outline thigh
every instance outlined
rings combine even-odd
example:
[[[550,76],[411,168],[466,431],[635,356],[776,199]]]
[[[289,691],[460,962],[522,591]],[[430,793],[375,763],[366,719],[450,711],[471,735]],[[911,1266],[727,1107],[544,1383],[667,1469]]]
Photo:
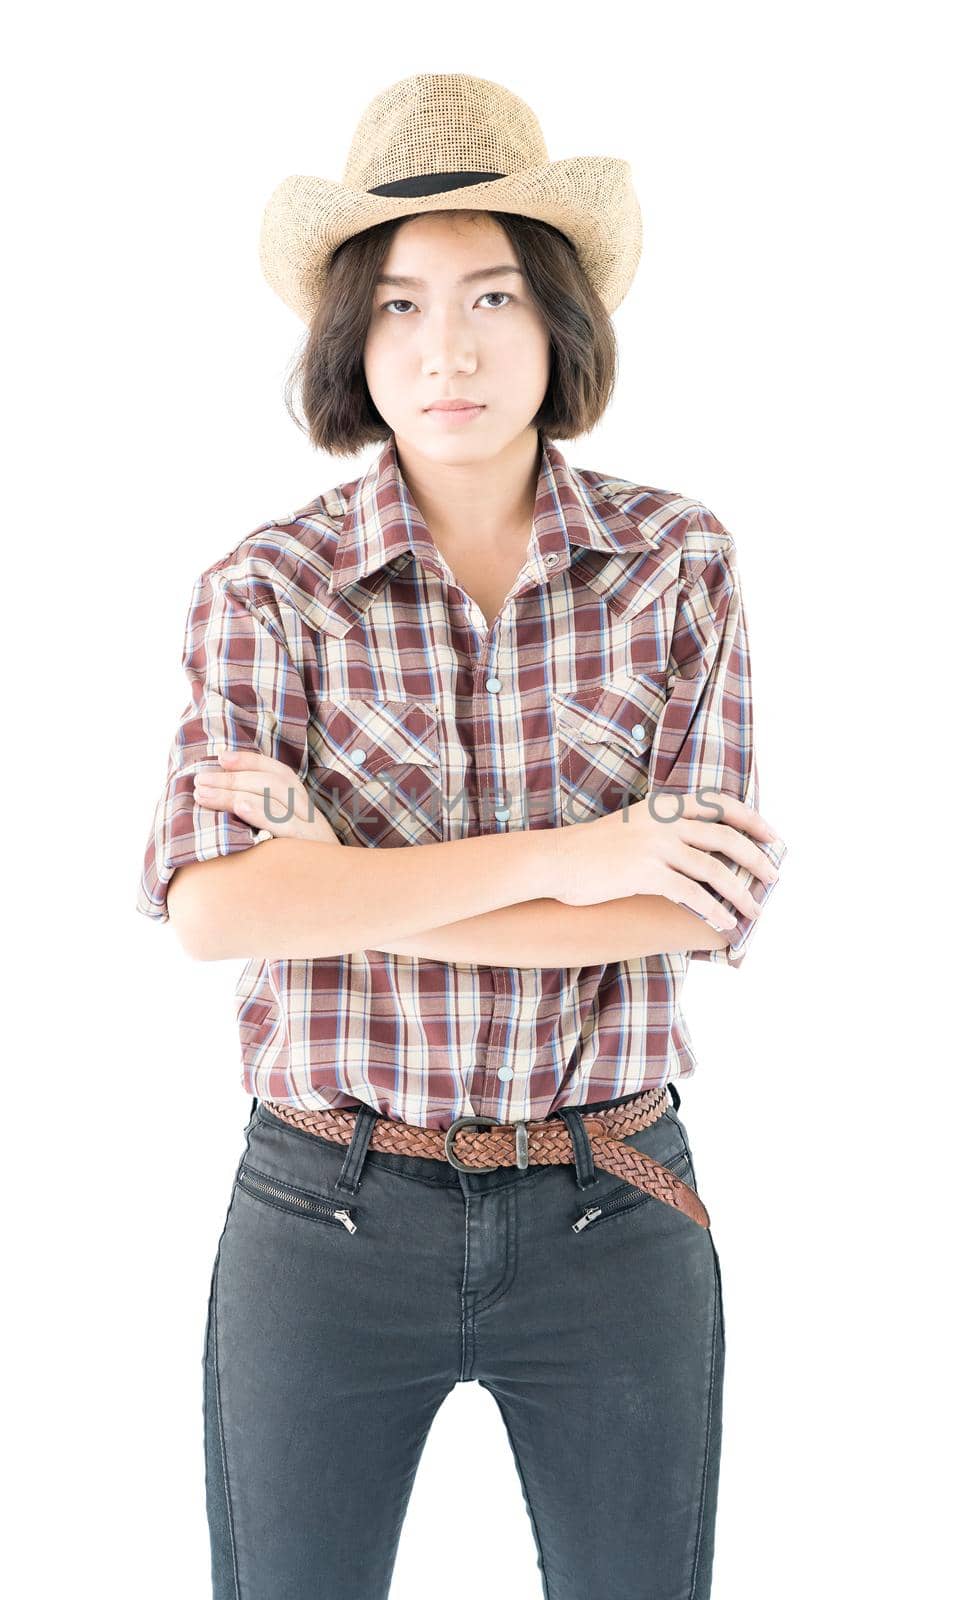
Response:
[[[557,1168],[538,1186],[534,1207],[521,1208],[515,1294],[494,1308],[495,1324],[483,1329],[481,1382],[494,1394],[505,1422],[532,1523],[548,1600],[636,1600],[643,1595],[671,1596],[671,1600],[706,1600],[710,1590],[719,1470],[725,1341],[719,1265],[712,1235],[683,1214],[603,1173],[592,1190],[578,1190],[571,1168]],[[685,1127],[673,1111],[628,1140],[671,1168],[697,1188]],[[571,1224],[593,1205],[602,1213],[576,1233]]]
[[[204,1352],[206,1498],[215,1600],[308,1600],[331,1593],[353,1600],[381,1600],[388,1593],[400,1531],[421,1450],[435,1413],[454,1381],[452,1345],[440,1335],[442,1285],[419,1260],[410,1299],[400,1286],[410,1273],[410,1246],[399,1224],[399,1178],[365,1173],[359,1194],[350,1201],[333,1188],[345,1152],[309,1134],[273,1129],[253,1118],[214,1266]],[[335,1205],[353,1211],[357,1231],[350,1232],[335,1215]],[[438,1232],[439,1196],[427,1196],[432,1231]]]

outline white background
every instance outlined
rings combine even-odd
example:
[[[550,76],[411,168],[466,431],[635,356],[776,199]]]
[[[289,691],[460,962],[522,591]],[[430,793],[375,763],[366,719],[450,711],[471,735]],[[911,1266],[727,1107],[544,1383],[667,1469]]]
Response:
[[[700,497],[736,535],[750,627],[762,806],[791,849],[743,970],[693,963],[685,1003],[700,1063],[681,1106],[722,1263],[728,1340],[714,1597],[960,1594],[972,1541],[973,1279],[975,852],[975,403],[973,77],[956,6],[850,3],[808,8],[772,4],[602,7],[45,6],[9,22],[5,104],[6,599],[8,768],[5,1175],[10,1299],[5,1392],[12,1594],[66,1595],[91,1582],[104,1597],[209,1597],[199,1368],[210,1273],[250,1104],[240,1085],[232,990],[239,963],[197,964],[134,910],[137,879],[172,733],[187,697],[179,657],[192,579],[264,519],[282,515],[370,463],[319,456],[286,415],[281,388],[304,327],[262,281],[255,245],[264,200],[289,172],[341,176],[352,128],[375,92],[413,71],[466,71],[504,83],[535,107],[552,157],[605,153],[630,159],[645,221],[644,258],[616,319],[622,373],[611,409],[593,436],[561,445],[571,463]],[[392,1595],[539,1596],[534,1548],[503,1426],[489,1393],[460,1385],[437,1415],[408,1510]]]

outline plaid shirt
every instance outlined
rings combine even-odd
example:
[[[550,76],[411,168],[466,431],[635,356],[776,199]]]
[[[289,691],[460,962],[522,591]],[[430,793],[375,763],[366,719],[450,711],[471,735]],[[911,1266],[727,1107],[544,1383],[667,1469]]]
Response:
[[[177,729],[145,856],[137,905],[142,914],[165,923],[167,883],[178,866],[248,848],[273,834],[194,803],[193,780],[224,747],[257,749],[291,766],[346,846],[393,847],[467,837],[493,830],[571,825],[660,789],[681,794],[709,786],[758,806],[746,626],[732,536],[704,505],[681,495],[570,467],[552,441],[543,436],[533,527],[525,563],[492,630],[471,598],[457,587],[410,494],[391,439],[362,478],[343,483],[291,515],[261,524],[196,580],[187,619],[183,660],[192,694]],[[739,930],[725,949],[648,956],[572,968],[509,968],[360,951],[318,959],[249,959],[236,987],[244,1089],[262,1099],[304,1108],[373,1106],[387,1116],[443,1130],[462,1114],[488,1114],[509,1122],[627,1094],[693,1073],[696,1063],[679,998],[689,958],[740,967],[756,923],[738,911]],[[762,901],[772,889],[722,855]],[[788,848],[782,839],[760,847],[777,866]]]

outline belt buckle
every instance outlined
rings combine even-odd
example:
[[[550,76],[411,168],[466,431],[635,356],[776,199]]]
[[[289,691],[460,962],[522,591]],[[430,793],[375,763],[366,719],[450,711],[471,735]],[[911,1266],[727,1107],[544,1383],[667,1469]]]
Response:
[[[457,1132],[464,1127],[481,1126],[498,1126],[500,1119],[490,1116],[471,1115],[473,1116],[462,1116],[454,1120],[446,1132],[444,1143],[447,1160],[458,1170],[472,1172],[488,1172],[498,1169],[499,1163],[480,1167],[467,1164],[461,1161],[454,1155],[453,1148],[454,1139]]]
[[[457,1170],[475,1172],[487,1172],[499,1169],[499,1164],[482,1167],[471,1166],[458,1160],[454,1154],[453,1145],[455,1134],[461,1128],[467,1126],[501,1126],[500,1119],[490,1116],[461,1116],[451,1124],[445,1135],[445,1147],[447,1159]],[[525,1120],[506,1125],[514,1127],[516,1154],[516,1165],[519,1170],[526,1170],[529,1164],[528,1126]]]

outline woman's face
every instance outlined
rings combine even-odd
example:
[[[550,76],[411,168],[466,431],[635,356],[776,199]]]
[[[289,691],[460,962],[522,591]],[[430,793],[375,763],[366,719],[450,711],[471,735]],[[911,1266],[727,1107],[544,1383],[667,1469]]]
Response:
[[[530,425],[546,394],[550,365],[548,332],[519,268],[518,259],[503,228],[485,213],[452,214],[432,212],[403,223],[393,237],[374,292],[371,319],[364,351],[365,378],[375,406],[395,435],[429,460],[459,463],[492,459]],[[461,416],[454,422],[428,409],[436,400],[471,399],[483,407],[473,416]]]

